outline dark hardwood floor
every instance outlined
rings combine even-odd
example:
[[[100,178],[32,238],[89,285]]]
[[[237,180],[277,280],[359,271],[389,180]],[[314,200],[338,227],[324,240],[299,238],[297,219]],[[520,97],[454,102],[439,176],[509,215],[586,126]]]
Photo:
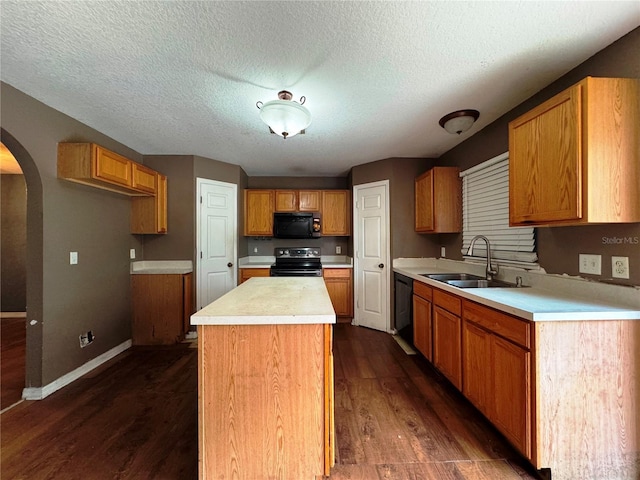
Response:
[[[20,318],[4,318],[0,319],[0,411],[20,401],[22,396],[22,392],[25,385],[25,364],[26,320],[24,317]]]
[[[169,347],[133,348],[42,401],[23,402],[1,415],[1,479],[44,479],[197,479],[197,350],[188,343]],[[335,343],[337,461],[330,480],[533,479],[524,462],[480,415],[418,356],[407,356],[388,334],[339,323],[335,329]]]

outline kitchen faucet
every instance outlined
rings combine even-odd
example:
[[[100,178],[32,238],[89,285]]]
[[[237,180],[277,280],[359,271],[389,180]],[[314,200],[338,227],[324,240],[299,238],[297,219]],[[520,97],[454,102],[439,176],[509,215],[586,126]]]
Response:
[[[492,280],[494,275],[497,275],[498,271],[498,266],[493,267],[491,263],[491,256],[490,243],[487,237],[481,235],[477,235],[472,238],[466,255],[473,256],[473,248],[477,240],[481,239],[485,241],[487,249],[487,258],[486,275],[486,279],[490,281]]]

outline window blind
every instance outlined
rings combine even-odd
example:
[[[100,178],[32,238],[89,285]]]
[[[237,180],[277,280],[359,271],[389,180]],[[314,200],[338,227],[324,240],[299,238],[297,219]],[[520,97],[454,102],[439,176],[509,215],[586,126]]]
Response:
[[[468,259],[479,257],[486,258],[486,244],[482,241],[477,241],[473,250],[473,258],[467,255],[472,238],[477,235],[482,235],[490,239],[492,259],[509,261],[500,263],[533,264],[537,261],[535,238],[535,229],[531,227],[509,227],[509,161],[508,152],[462,172],[461,172],[463,195],[463,236],[462,255]]]

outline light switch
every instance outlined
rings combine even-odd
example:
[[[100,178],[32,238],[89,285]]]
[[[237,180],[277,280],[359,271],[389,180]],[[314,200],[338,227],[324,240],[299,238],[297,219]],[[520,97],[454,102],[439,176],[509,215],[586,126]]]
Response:
[[[78,264],[78,252],[70,252],[70,264],[73,265]]]
[[[130,249],[130,259],[135,259],[136,257],[136,253],[135,248],[131,248],[133,249]]]

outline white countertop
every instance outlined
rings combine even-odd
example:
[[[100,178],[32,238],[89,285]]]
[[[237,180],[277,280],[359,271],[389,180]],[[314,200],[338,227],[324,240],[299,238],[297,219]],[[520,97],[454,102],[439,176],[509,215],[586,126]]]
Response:
[[[213,302],[191,316],[191,325],[256,325],[279,324],[335,324],[336,316],[323,279],[319,277],[255,277],[248,280]]]
[[[584,295],[575,292],[576,285],[568,285],[566,290],[556,287],[564,280],[556,278],[553,290],[536,286],[521,288],[480,288],[462,289],[422,276],[425,273],[448,273],[454,271],[458,272],[477,273],[461,269],[444,268],[436,263],[418,262],[414,265],[404,259],[399,266],[394,263],[393,271],[459,296],[528,320],[537,321],[613,320],[640,320],[640,306],[634,303],[624,301],[640,293],[631,287],[615,287],[608,285],[592,285],[596,282],[581,282]],[[595,288],[599,288],[605,293],[601,295],[595,295],[588,291]],[[623,300],[617,300],[616,289],[624,289],[621,293]],[[576,281],[568,278],[565,282]],[[580,285],[576,289],[580,291]]]
[[[160,261],[141,261],[131,262],[130,267],[130,274],[182,274],[191,273],[193,270],[193,264],[191,260],[185,260],[167,261],[164,260]]]

